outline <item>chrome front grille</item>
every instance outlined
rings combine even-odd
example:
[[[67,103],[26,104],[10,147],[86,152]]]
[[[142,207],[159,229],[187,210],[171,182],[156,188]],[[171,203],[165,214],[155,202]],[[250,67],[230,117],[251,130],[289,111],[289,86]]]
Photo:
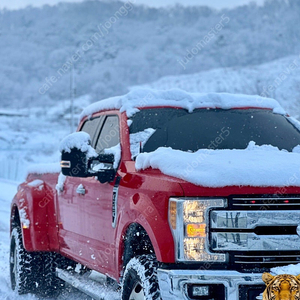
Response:
[[[246,232],[246,230],[251,230],[254,232],[255,228],[266,226],[270,227],[289,226],[295,226],[297,227],[300,223],[300,210],[285,210],[287,211],[269,210],[250,211],[246,210],[244,211],[222,210],[211,211],[210,219],[211,221],[210,227],[212,231],[217,231],[224,232],[222,231],[239,232]]]
[[[297,228],[300,223],[300,211],[227,211],[219,210],[211,212],[211,219],[210,229],[212,250],[217,251],[296,251],[300,249],[300,237],[297,233]]]
[[[269,253],[258,255],[248,253],[244,254],[237,254],[233,255],[233,257],[234,263],[239,264],[250,264],[248,265],[262,264],[266,266],[276,265],[295,264],[300,263],[300,252],[297,253],[299,254],[292,254],[294,255],[286,254],[271,254]]]
[[[209,227],[210,247],[213,252],[229,253],[230,262],[241,268],[249,269],[253,268],[270,268],[275,266],[300,263],[300,197],[282,197],[278,198],[266,197],[231,197],[226,210],[214,210],[210,212],[210,222]]]

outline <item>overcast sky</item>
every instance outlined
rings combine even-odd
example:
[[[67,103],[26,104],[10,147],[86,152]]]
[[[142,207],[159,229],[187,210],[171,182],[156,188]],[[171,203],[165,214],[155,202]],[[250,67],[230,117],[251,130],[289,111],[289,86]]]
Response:
[[[263,4],[264,0],[135,0],[135,3],[139,3],[157,7],[165,6],[174,4],[179,3],[185,5],[207,5],[218,9],[221,8],[231,8],[240,5],[246,4],[250,2],[255,2],[259,4]],[[81,2],[85,0],[0,0],[0,9],[5,8],[10,9],[14,9],[23,8],[29,5],[36,6],[41,6],[45,4],[53,5],[62,2]]]

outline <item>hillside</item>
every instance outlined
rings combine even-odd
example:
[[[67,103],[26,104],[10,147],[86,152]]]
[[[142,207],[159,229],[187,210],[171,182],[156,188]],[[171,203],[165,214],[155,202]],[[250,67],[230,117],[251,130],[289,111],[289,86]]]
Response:
[[[300,96],[300,56],[291,56],[268,63],[251,67],[214,69],[189,75],[175,76],[169,76],[148,84],[142,86],[162,90],[174,88],[180,88],[190,92],[220,92],[237,93],[253,95],[260,95],[264,97],[274,98],[279,101],[282,106],[291,114],[298,119],[300,118],[300,106],[299,102]]]
[[[91,94],[94,100],[126,92],[128,86],[138,85],[157,80],[163,76],[189,74],[217,68],[229,68],[241,66],[250,66],[300,53],[300,34],[299,28],[300,2],[296,0],[273,0],[267,2],[262,8],[252,4],[229,10],[218,11],[205,7],[186,7],[178,6],[162,9],[148,8],[127,2],[109,1],[86,1],[82,3],[63,3],[53,7],[49,6],[38,8],[29,7],[15,11],[0,10],[0,103],[1,107],[23,108],[30,106],[42,106],[47,109],[60,99],[69,98],[70,70],[74,65],[77,96]]]

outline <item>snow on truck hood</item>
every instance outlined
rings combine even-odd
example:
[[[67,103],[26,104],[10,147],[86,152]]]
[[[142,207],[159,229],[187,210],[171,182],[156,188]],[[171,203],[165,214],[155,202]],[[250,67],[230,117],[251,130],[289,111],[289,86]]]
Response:
[[[81,120],[83,117],[90,116],[97,112],[105,110],[120,110],[120,112],[126,111],[127,116],[130,117],[140,110],[137,108],[148,107],[168,106],[179,107],[186,109],[190,112],[198,108],[218,108],[225,109],[247,107],[272,109],[276,113],[285,114],[285,111],[276,100],[257,96],[222,93],[191,93],[178,89],[174,89],[163,91],[141,88],[137,88],[125,95],[111,98],[96,102],[84,109],[80,117]]]
[[[196,185],[215,188],[229,186],[277,187],[296,186],[300,186],[300,146],[295,147],[292,153],[269,145],[257,146],[254,142],[250,142],[247,148],[243,150],[211,150],[205,149],[192,153],[162,147],[151,153],[143,153],[138,155],[136,161],[136,169],[140,170],[149,168],[158,169],[164,174],[185,180]]]

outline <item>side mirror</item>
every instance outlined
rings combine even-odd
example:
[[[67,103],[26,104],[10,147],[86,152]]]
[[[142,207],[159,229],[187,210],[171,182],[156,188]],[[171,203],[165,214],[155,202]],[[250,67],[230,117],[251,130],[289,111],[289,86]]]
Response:
[[[91,140],[89,134],[82,132],[76,132],[69,135],[63,139],[60,145],[61,157],[61,166],[62,174],[66,176],[77,177],[89,177],[88,167],[89,158],[97,157],[97,153],[91,146]]]
[[[76,132],[68,136],[62,141],[60,146],[61,156],[61,168],[62,174],[66,176],[87,178],[88,177],[97,176],[99,181],[102,183],[114,181],[113,180],[117,171],[113,168],[115,158],[113,154],[102,154],[98,155],[95,150],[91,147],[90,143],[91,143],[90,137],[87,133],[83,132]]]

